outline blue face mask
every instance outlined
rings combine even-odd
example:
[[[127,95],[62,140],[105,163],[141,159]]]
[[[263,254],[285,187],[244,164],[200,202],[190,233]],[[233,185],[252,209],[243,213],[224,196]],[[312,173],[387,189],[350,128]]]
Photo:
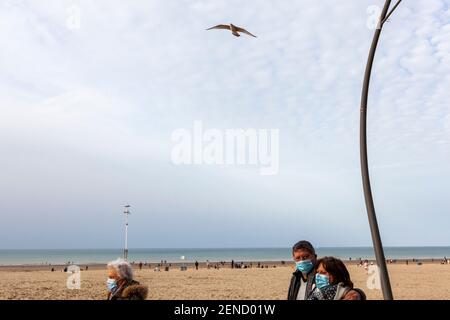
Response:
[[[301,271],[302,273],[306,273],[306,274],[310,272],[314,267],[314,265],[311,260],[306,260],[302,261],[296,262],[296,266],[297,270]]]
[[[108,278],[107,283],[106,281],[108,291],[111,292],[113,292],[117,287],[117,281],[114,279]]]
[[[316,286],[318,289],[322,289],[330,285],[329,278],[328,276],[317,273],[315,277],[315,282]]]

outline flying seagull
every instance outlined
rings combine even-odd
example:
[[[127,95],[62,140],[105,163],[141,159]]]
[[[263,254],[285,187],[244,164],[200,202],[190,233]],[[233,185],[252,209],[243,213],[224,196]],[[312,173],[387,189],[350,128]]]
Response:
[[[251,36],[256,38],[257,37],[246,30],[240,27],[238,27],[232,24],[228,25],[225,25],[222,24],[205,30],[219,29],[223,29],[230,30],[234,36],[239,37],[241,37],[240,36],[239,32],[244,33]]]

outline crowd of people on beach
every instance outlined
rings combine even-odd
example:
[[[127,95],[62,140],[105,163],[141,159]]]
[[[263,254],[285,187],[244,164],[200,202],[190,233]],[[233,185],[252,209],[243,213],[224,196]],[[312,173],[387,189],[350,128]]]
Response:
[[[235,262],[233,259],[231,262],[221,261],[212,263],[207,259],[203,264],[206,269],[214,269],[218,270],[227,267],[229,264],[231,269],[240,269],[263,268],[275,268],[278,266],[272,263],[266,262]],[[137,268],[141,270],[145,268],[152,269],[156,272],[165,271],[170,271],[174,265],[170,263],[165,260],[161,260],[161,261],[157,263],[143,262],[131,262],[130,265]],[[201,266],[201,262],[196,261],[192,264],[195,270],[199,270]],[[281,265],[285,265],[286,261],[280,261]],[[183,263],[179,266],[181,268],[187,264]]]

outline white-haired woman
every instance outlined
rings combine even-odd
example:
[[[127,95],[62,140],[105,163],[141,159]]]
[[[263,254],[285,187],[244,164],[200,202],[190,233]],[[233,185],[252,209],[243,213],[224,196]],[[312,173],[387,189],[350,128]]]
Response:
[[[108,300],[145,300],[147,296],[148,292],[148,287],[141,285],[137,281],[133,280],[133,274],[131,266],[128,262],[122,259],[118,259],[113,261],[112,261],[107,264],[108,274],[107,284],[108,292]]]

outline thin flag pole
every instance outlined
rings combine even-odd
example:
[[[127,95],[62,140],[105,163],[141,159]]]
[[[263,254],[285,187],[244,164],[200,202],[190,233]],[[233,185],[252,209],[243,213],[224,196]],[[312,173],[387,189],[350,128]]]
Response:
[[[126,205],[125,208],[124,212],[125,216],[125,238],[124,255],[124,259],[127,260],[128,258],[128,215],[132,214],[129,212],[130,205]]]
[[[380,270],[380,279],[383,296],[385,300],[393,300],[393,296],[382,243],[378,226],[371,188],[368,165],[367,144],[367,112],[369,88],[370,79],[374,60],[377,47],[383,26],[387,19],[397,7],[402,0],[398,1],[392,10],[388,14],[388,11],[392,0],[386,0],[377,26],[369,53],[365,74],[361,100],[360,129],[360,155],[362,179],[366,206],[371,233],[377,264]]]

